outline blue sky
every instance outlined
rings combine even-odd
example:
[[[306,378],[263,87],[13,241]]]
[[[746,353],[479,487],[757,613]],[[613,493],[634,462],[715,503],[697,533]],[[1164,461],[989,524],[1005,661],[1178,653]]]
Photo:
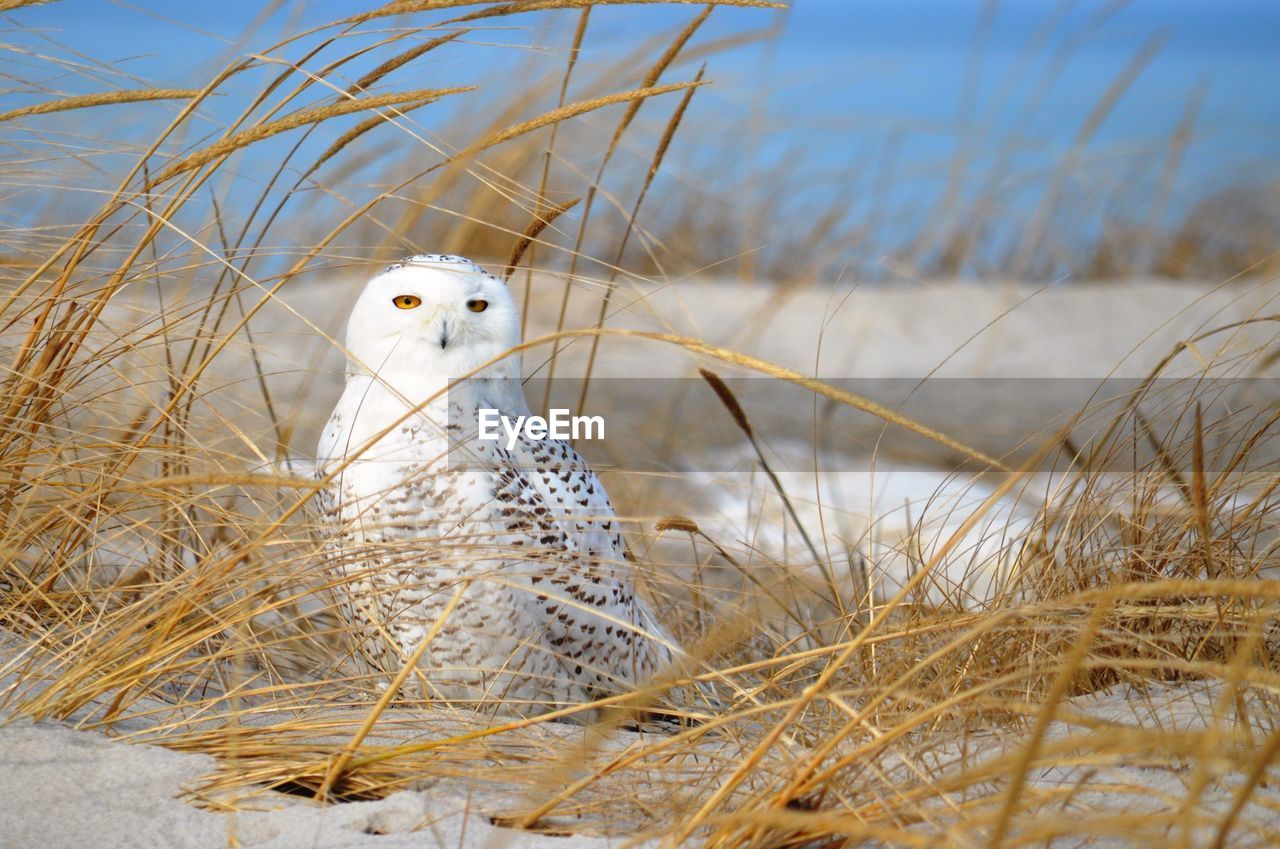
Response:
[[[796,0],[778,41],[715,57],[709,72],[717,86],[697,98],[695,109],[728,127],[757,111],[765,132],[756,149],[763,159],[799,150],[815,172],[873,165],[894,150],[895,176],[891,190],[904,205],[936,196],[958,150],[970,158],[976,181],[1005,169],[1047,170],[1069,149],[1104,92],[1151,38],[1163,44],[1089,140],[1089,168],[1115,181],[1162,156],[1195,91],[1203,97],[1196,130],[1180,171],[1171,214],[1218,184],[1280,178],[1280,3],[1275,0],[1077,0]],[[262,49],[288,33],[378,5],[345,0],[287,4],[243,43],[237,40],[262,7],[260,3],[61,0],[0,16],[9,26],[0,39],[35,50],[56,51],[48,39],[160,86],[186,86],[226,59],[229,51]],[[640,37],[678,27],[696,13],[696,5],[600,8],[593,14],[590,61],[606,62]],[[566,30],[544,30],[530,16],[473,36],[473,40],[528,46],[547,41],[546,62],[561,66]],[[775,12],[718,8],[699,37],[708,38],[768,25]],[[420,72],[423,85],[450,85],[478,55],[505,58],[509,51],[434,60]],[[93,85],[67,76],[49,75],[42,90],[0,92],[0,100],[15,106]],[[7,73],[29,80],[30,61],[10,52]],[[128,80],[104,78],[105,84],[132,87]],[[567,26],[575,13],[558,18]]]
[[[1280,98],[1274,94],[1280,70],[1280,3],[1272,0],[1138,0],[1123,5],[1089,0],[1007,0],[995,4],[978,74],[977,120],[1017,67],[1015,60],[1039,25],[1051,18],[1060,21],[1041,56],[1075,33],[1080,40],[1043,110],[1026,129],[1060,140],[1069,137],[1108,84],[1147,38],[1162,32],[1168,40],[1102,129],[1103,139],[1158,134],[1174,126],[1196,86],[1205,86],[1204,132],[1227,140],[1242,156],[1274,159],[1280,151]],[[952,123],[961,117],[970,58],[984,4],[978,0],[795,0],[770,68],[778,108],[813,119],[790,122],[797,131],[857,124],[868,135],[890,127]],[[130,4],[92,0],[61,0],[9,15],[7,20],[162,84],[187,83],[190,72],[223,56],[263,7],[259,2],[180,3],[145,0]],[[641,7],[596,10],[596,33],[620,39],[677,25],[693,12],[689,6]],[[261,49],[287,30],[318,24],[378,4],[324,0],[286,5],[247,44]],[[731,99],[733,83],[750,81],[752,70],[760,67],[758,51],[749,49],[717,60],[712,69]],[[767,23],[771,12],[719,8],[705,31],[722,33]],[[5,40],[41,44],[31,33],[9,31]],[[539,36],[506,30],[492,35],[518,42]],[[1092,29],[1086,25],[1113,5],[1121,7]]]

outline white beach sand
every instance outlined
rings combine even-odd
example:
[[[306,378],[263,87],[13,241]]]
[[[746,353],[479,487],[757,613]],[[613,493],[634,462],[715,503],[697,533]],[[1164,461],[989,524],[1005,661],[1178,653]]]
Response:
[[[204,809],[183,798],[184,793],[216,770],[215,759],[205,755],[171,751],[162,747],[116,742],[96,733],[77,731],[57,723],[19,720],[0,729],[0,846],[63,849],[134,847],[141,849],[204,849],[239,846],[267,849],[329,849],[367,847],[451,847],[472,846],[589,849],[618,845],[621,841],[577,835],[571,839],[494,827],[484,815],[469,811],[466,795],[441,788],[397,793],[383,799],[323,806],[283,794],[272,794],[246,806],[254,809],[233,814]]]

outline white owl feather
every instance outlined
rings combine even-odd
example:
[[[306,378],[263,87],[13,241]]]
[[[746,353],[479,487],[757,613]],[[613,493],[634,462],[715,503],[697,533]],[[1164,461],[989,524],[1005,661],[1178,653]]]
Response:
[[[523,714],[554,708],[641,686],[671,662],[675,648],[633,589],[632,568],[607,495],[598,478],[570,445],[555,439],[533,441],[523,434],[514,446],[477,438],[477,410],[488,407],[510,417],[529,414],[520,384],[519,357],[510,354],[468,380],[457,382],[519,344],[518,311],[505,285],[466,258],[428,254],[408,258],[370,280],[353,309],[346,334],[347,386],[322,434],[316,453],[316,477],[328,483],[319,496],[329,565],[343,578],[343,610],[363,656],[377,673],[394,674],[435,629],[419,665],[427,697]],[[459,585],[465,585],[453,611],[437,626]]]

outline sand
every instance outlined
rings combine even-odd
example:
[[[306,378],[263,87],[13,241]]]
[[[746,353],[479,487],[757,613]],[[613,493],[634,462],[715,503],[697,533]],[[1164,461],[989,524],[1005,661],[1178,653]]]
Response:
[[[216,770],[213,757],[176,752],[155,746],[115,742],[95,733],[77,731],[57,723],[20,720],[0,729],[0,846],[51,849],[105,849],[118,846],[139,849],[206,849],[235,846],[286,849],[390,848],[475,846],[586,849],[616,845],[620,841],[580,836],[567,839],[495,827],[483,815],[466,812],[466,797],[444,790],[400,792],[383,799],[325,806],[277,793],[251,803],[260,810],[232,814],[204,809],[183,798],[184,792]]]

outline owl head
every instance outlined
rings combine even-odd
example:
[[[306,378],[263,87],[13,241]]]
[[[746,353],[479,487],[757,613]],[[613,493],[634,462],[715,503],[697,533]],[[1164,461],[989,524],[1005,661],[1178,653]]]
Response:
[[[402,382],[415,377],[454,379],[465,375],[520,343],[520,317],[507,285],[471,261],[454,255],[414,255],[394,264],[370,280],[354,306],[345,339],[351,373],[365,373]],[[519,356],[513,355],[485,371],[487,376],[514,377],[520,374]]]

